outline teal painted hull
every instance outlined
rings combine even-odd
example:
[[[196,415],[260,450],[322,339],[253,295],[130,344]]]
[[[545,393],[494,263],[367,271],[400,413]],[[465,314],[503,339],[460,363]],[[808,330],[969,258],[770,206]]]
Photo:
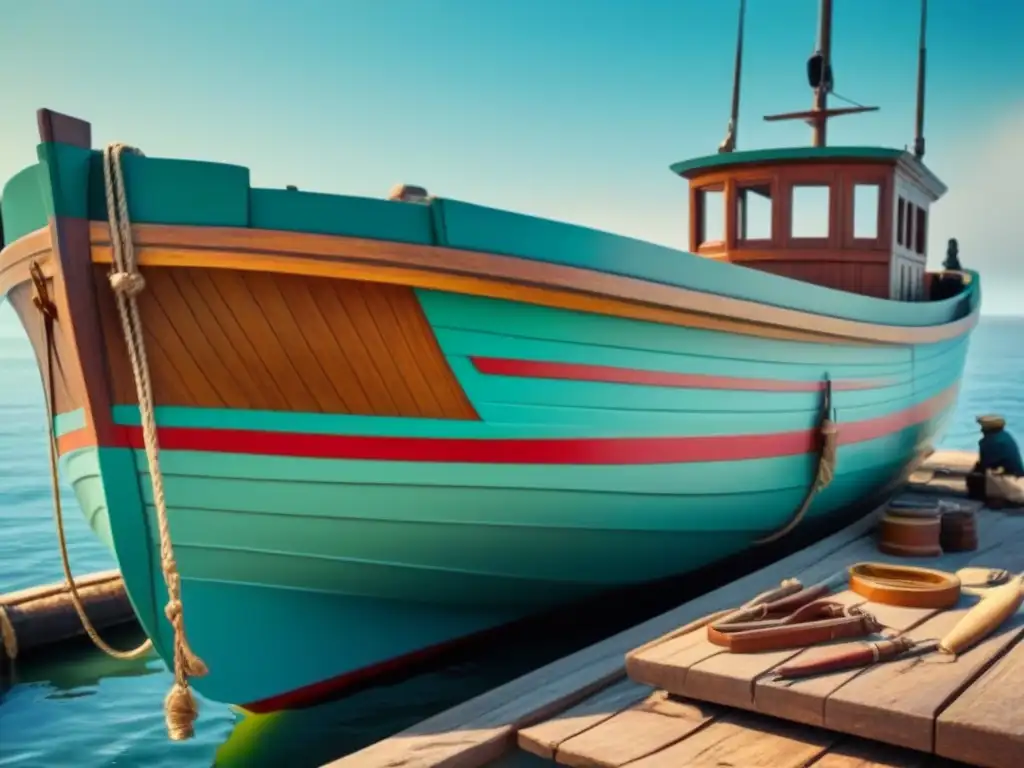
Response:
[[[171,534],[182,578],[187,637],[211,672],[193,683],[206,696],[263,710],[298,704],[331,682],[347,681],[434,647],[600,591],[681,574],[751,548],[756,539],[789,521],[813,481],[822,381],[830,377],[840,442],[835,479],[809,507],[808,522],[844,514],[891,485],[938,437],[953,406],[981,293],[973,272],[959,295],[938,302],[889,301],[812,285],[589,229],[439,198],[423,205],[251,187],[249,169],[222,164],[126,155],[124,165],[132,223],[159,227],[227,230],[242,257],[219,271],[251,269],[250,254],[299,232],[323,237],[273,264],[316,262],[307,279],[384,281],[416,271],[416,322],[422,314],[475,419],[340,415],[323,406],[324,413],[184,407],[157,407]],[[83,286],[95,269],[88,223],[107,220],[100,152],[44,139],[35,163],[7,182],[0,207],[6,243],[56,232],[57,259],[79,283],[63,288],[78,331],[76,353],[94,365],[83,397],[104,428],[68,441],[61,466],[97,536],[112,546],[139,619],[165,661],[172,659],[150,484],[135,408],[109,405],[113,367],[97,363],[99,307]],[[162,376],[181,385],[173,402],[191,402],[188,387],[206,374],[198,358],[225,369],[183,296],[194,282],[182,279],[169,295],[189,324],[163,323],[185,373],[164,356]],[[370,258],[315,250],[348,238],[391,242]],[[55,420],[60,435],[90,432],[82,412],[69,409]],[[188,269],[201,272],[216,255],[199,236]],[[325,356],[306,350],[325,388],[352,384],[320,369]],[[232,301],[211,291],[197,305],[230,313]],[[264,370],[298,377],[285,350]],[[536,305],[492,298],[544,290]],[[256,308],[257,333],[273,334],[275,322]],[[29,274],[13,278],[8,289],[25,293]],[[493,278],[505,286],[457,295]],[[283,301],[273,316],[297,325]],[[243,280],[233,299],[249,299]]]
[[[596,464],[357,460],[174,449],[173,444],[161,453],[175,551],[183,579],[189,638],[211,670],[195,687],[211,698],[264,708],[323,682],[381,668],[403,657],[613,588],[685,573],[750,548],[755,538],[785,523],[800,504],[814,473],[815,457],[809,452],[737,460]],[[211,435],[221,429],[272,435],[368,435],[445,440],[581,439],[618,437],[774,435],[813,428],[819,416],[820,392],[746,392],[482,375],[470,361],[481,355],[748,377],[816,380],[825,369],[836,379],[884,379],[882,386],[833,393],[840,427],[879,422],[885,434],[840,446],[836,479],[812,503],[810,521],[840,513],[897,479],[918,453],[936,439],[950,410],[967,347],[966,339],[920,349],[809,345],[767,340],[752,342],[716,332],[674,328],[444,294],[422,293],[421,301],[456,375],[483,419],[479,422],[174,408],[158,408],[159,426]],[[123,559],[157,551],[156,529],[144,452],[120,448],[87,448],[64,457],[63,466],[89,522]],[[157,562],[150,560],[126,569],[130,591],[163,653],[170,647],[169,627],[156,617],[161,579]],[[114,410],[115,422],[138,426],[138,409],[121,406]],[[938,401],[916,421],[898,416]],[[73,415],[57,422],[65,432],[78,426]],[[131,488],[142,490],[134,502],[123,496]],[[631,347],[616,345],[617,336],[634,339]],[[139,504],[148,512],[139,527]],[[139,530],[151,546],[140,547]]]

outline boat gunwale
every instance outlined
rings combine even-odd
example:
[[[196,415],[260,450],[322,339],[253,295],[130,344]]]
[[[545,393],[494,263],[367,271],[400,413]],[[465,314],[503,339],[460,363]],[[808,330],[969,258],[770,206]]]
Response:
[[[950,340],[968,333],[977,323],[981,302],[976,302],[969,313],[945,324],[925,326],[886,325],[817,314],[623,275],[518,257],[433,245],[421,245],[332,235],[251,228],[140,224],[133,227],[141,265],[236,269],[395,282],[492,297],[498,283],[610,300],[627,305],[659,308],[680,316],[673,324],[688,325],[686,314],[742,323],[763,332],[750,334],[779,337],[779,330],[798,332],[804,340],[821,343],[924,344]],[[93,262],[110,264],[109,229],[105,223],[90,222]],[[965,289],[950,301],[965,301],[978,286],[978,274],[968,271]],[[604,313],[623,315],[621,305],[616,312],[609,305]],[[351,269],[355,264],[368,268],[355,275]],[[255,261],[252,255],[270,255],[270,260]],[[451,286],[451,278],[464,278],[458,285]]]

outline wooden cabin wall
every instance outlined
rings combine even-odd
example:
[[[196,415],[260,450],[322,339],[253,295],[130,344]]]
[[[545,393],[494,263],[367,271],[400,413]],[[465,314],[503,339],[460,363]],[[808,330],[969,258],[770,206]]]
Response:
[[[740,262],[746,267],[827,287],[879,298],[889,298],[889,265],[885,263],[851,263],[792,261],[775,260]]]
[[[709,258],[727,261],[774,274],[850,292],[882,298],[890,297],[894,172],[893,164],[846,163],[749,166],[705,174],[691,180],[691,251]],[[795,186],[829,186],[829,237],[811,238],[795,237],[792,233],[792,190]],[[770,186],[772,239],[741,240],[739,236],[737,206],[738,190],[754,185]],[[877,185],[876,236],[872,238],[855,238],[854,189],[859,184]],[[703,213],[701,193],[704,189],[724,192],[724,239],[705,240],[702,228]]]

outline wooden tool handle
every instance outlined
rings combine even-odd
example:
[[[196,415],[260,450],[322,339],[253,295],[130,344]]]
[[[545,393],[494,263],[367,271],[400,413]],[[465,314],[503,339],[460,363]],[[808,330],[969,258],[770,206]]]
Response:
[[[980,602],[970,609],[940,642],[939,649],[948,654],[960,654],[992,633],[1018,609],[1024,601],[1024,577],[1019,576],[1002,586],[990,589]]]
[[[833,654],[812,660],[785,665],[776,670],[777,677],[785,680],[864,666],[889,660],[913,646],[913,641],[905,638],[897,638],[892,640],[873,641],[838,650]]]

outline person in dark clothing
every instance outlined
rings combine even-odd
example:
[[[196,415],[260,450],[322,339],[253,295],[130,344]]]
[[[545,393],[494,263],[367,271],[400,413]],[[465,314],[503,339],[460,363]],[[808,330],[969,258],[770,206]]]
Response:
[[[987,471],[996,471],[1015,477],[1024,477],[1024,464],[1019,447],[1012,435],[1005,430],[1005,419],[997,415],[985,415],[976,418],[982,430],[982,437],[979,443],[979,459],[974,468],[967,478],[968,495],[972,498],[985,501],[985,477]]]
[[[979,463],[981,471],[992,470],[1001,470],[1005,473],[1017,477],[1024,477],[1024,464],[1019,447],[1011,434],[1005,430],[1005,419],[999,415],[982,416],[977,419],[982,428],[983,435],[979,443]]]
[[[946,257],[943,263],[944,270],[955,271],[963,271],[958,256],[958,241],[954,238],[949,238]]]

